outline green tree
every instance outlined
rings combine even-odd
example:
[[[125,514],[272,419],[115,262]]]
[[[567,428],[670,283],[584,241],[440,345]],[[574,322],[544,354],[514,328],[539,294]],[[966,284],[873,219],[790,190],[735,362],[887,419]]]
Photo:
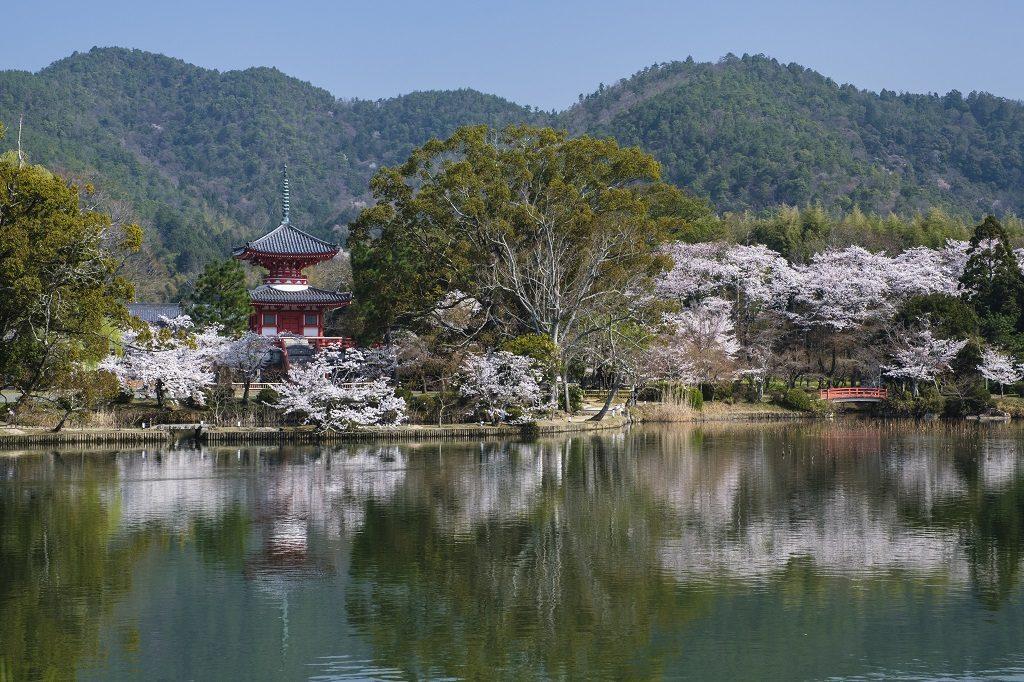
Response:
[[[969,255],[961,281],[966,293],[965,297],[980,319],[982,335],[990,342],[1019,349],[1021,345],[1019,335],[1024,329],[1024,279],[1006,233],[999,221],[991,215],[976,227],[970,242]]]
[[[928,318],[941,338],[968,338],[978,334],[979,321],[977,315],[971,306],[959,298],[940,293],[910,297],[898,310],[895,321],[899,325],[910,328],[917,324],[924,318]]]
[[[575,138],[551,129],[515,126],[496,132],[482,126],[460,128],[449,140],[430,142],[415,151],[403,167],[382,169],[371,183],[377,205],[362,212],[351,233],[355,287],[367,328],[381,334],[398,321],[420,321],[455,289],[476,298],[495,326],[511,336],[526,333],[544,334],[555,344],[563,372],[567,353],[607,324],[602,312],[613,309],[628,315],[634,307],[620,304],[631,293],[641,291],[668,265],[659,248],[672,219],[655,216],[644,194],[659,181],[660,167],[652,157],[636,148],[622,148],[611,139]]]
[[[248,329],[251,309],[244,270],[241,264],[232,258],[227,260],[209,263],[197,279],[193,290],[185,303],[185,310],[198,325],[221,325],[227,334],[240,335]]]
[[[44,168],[0,158],[0,340],[0,383],[20,391],[16,412],[38,392],[60,384],[71,373],[108,355],[110,330],[130,324],[126,304],[132,298],[132,286],[118,273],[126,255],[139,249],[142,231],[135,225],[113,226],[109,217],[84,205],[90,195]]]

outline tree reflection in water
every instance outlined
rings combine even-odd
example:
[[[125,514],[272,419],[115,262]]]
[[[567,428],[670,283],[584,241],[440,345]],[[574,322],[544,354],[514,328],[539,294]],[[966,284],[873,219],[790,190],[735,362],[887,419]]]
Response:
[[[362,646],[364,676],[390,671],[407,676],[645,678],[676,675],[810,677],[911,672],[938,674],[972,671],[1017,652],[1024,621],[1020,582],[1024,489],[1019,426],[982,431],[853,423],[653,429],[525,443],[504,442],[153,451],[94,454],[39,453],[0,462],[0,679],[68,678],[88,669],[112,677],[107,660],[128,660],[135,672],[301,675],[320,657],[335,660]],[[205,585],[216,598],[183,604],[173,599],[177,585]],[[114,615],[120,603],[149,623],[149,631]],[[150,595],[171,594],[154,621]]]
[[[510,464],[498,477],[507,482],[530,480],[529,468],[541,466],[540,483],[509,507],[464,504],[479,497],[463,488],[482,483],[463,469],[425,468],[406,478],[393,497],[368,502],[364,524],[354,537],[351,574],[359,588],[348,592],[349,619],[371,638],[380,661],[413,675],[446,674],[477,678],[498,670],[513,676],[583,676],[598,671],[613,679],[662,675],[691,628],[713,626],[716,611],[744,618],[726,605],[742,597],[772,595],[758,610],[761,628],[771,623],[781,652],[787,651],[787,637],[831,649],[872,635],[846,628],[866,612],[886,613],[896,603],[942,601],[951,586],[968,579],[986,606],[997,608],[1018,592],[1024,515],[1020,455],[1012,437],[885,426],[730,427],[639,431],[617,441],[600,438],[501,446]],[[786,608],[832,610],[844,603],[832,621],[809,625]],[[786,670],[785,653],[776,654],[778,670]],[[486,461],[475,475],[487,476]],[[984,447],[984,457],[969,454]]]

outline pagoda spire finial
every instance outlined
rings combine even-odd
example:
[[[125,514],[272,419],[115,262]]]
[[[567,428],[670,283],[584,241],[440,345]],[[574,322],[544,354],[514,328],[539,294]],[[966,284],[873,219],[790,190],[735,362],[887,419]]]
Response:
[[[283,216],[283,224],[289,224],[290,218],[290,195],[287,164],[284,164],[283,169],[283,196],[282,200]]]

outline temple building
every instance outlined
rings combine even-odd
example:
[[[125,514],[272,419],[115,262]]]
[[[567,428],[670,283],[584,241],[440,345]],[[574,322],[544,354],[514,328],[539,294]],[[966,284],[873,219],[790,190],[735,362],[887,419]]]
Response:
[[[285,166],[283,202],[283,219],[279,226],[265,235],[234,250],[233,257],[268,269],[262,284],[249,292],[252,309],[250,317],[250,329],[265,336],[297,336],[306,338],[315,346],[333,343],[347,345],[348,339],[324,337],[324,317],[327,312],[348,306],[353,298],[350,293],[323,290],[309,285],[304,269],[322,261],[330,260],[339,253],[340,247],[309,234],[291,225],[290,221],[288,177]]]

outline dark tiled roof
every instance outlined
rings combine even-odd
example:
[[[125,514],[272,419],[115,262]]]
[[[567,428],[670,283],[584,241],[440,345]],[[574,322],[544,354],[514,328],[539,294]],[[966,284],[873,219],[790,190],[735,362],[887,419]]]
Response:
[[[248,250],[269,254],[311,254],[315,255],[328,254],[332,255],[338,252],[339,247],[316,237],[294,227],[288,223],[284,223],[265,235],[234,250],[236,256]]]
[[[281,290],[268,285],[262,285],[250,291],[250,297],[253,302],[260,303],[270,303],[293,304],[303,303],[326,304],[336,303],[341,304],[350,302],[352,297],[349,292],[333,292],[311,287],[304,290],[294,291]]]
[[[182,311],[178,304],[162,304],[140,303],[133,303],[128,305],[129,313],[134,317],[145,322],[153,324],[158,324],[162,321],[161,318],[164,317],[172,319],[181,315]]]

